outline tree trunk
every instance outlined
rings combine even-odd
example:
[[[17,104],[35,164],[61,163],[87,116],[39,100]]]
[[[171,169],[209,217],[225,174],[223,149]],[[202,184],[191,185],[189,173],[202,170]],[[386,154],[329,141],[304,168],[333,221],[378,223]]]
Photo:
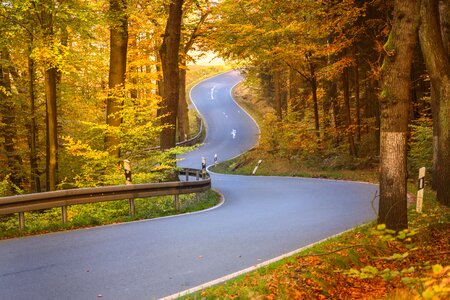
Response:
[[[354,73],[355,79],[355,99],[356,119],[356,125],[357,141],[361,143],[361,127],[360,106],[360,92],[359,71],[359,64],[357,60],[356,63],[354,70],[356,72]]]
[[[57,150],[58,146],[57,139],[57,113],[56,98],[57,93],[56,82],[57,71],[55,68],[51,68],[45,71],[45,79],[46,107],[46,130],[47,148],[46,152],[47,176],[47,190],[52,191],[56,190],[57,174]]]
[[[312,92],[312,97],[314,109],[314,116],[315,130],[318,144],[320,145],[321,144],[320,137],[319,116],[318,107],[317,86],[317,77],[316,77],[314,65],[310,62],[309,61],[310,71],[310,81]]]
[[[107,101],[107,118],[106,122],[108,126],[115,127],[119,127],[122,122],[122,118],[120,114],[122,110],[126,73],[127,43],[128,45],[128,19],[126,13],[126,0],[110,0],[110,10],[112,17],[110,28],[110,55],[109,78],[109,89]],[[105,147],[109,152],[111,156],[120,157],[120,138],[117,134],[107,134],[105,137]]]
[[[161,130],[160,140],[160,144],[162,151],[176,146],[176,126],[178,111],[180,85],[179,82],[179,60],[180,40],[181,30],[182,8],[184,0],[174,0],[170,2],[169,10],[169,14],[166,26],[163,42],[160,48],[160,56],[162,65],[163,77],[163,86],[164,91],[161,112],[162,117],[161,122],[166,126]]]
[[[350,106],[350,98],[349,83],[349,79],[348,68],[344,68],[343,71],[343,90],[344,98],[345,112],[346,124],[347,128],[346,129],[346,133],[348,137],[349,147],[349,154],[352,156],[356,156],[357,154],[356,146],[354,140],[352,125],[351,111]]]
[[[186,91],[186,67],[187,69],[185,58],[181,58],[181,66],[179,74],[180,78],[180,92],[178,112],[178,138],[179,142],[185,141],[189,138],[190,134],[189,129],[189,122],[188,109]]]
[[[46,98],[46,140],[47,144],[46,151],[46,173],[47,191],[52,191],[56,190],[57,176],[57,153],[58,149],[57,128],[57,68],[53,66],[46,66],[44,77],[45,92]],[[54,40],[53,25],[53,2],[51,2],[48,7],[43,7],[41,12],[42,28],[47,47],[53,47]]]
[[[281,85],[280,72],[282,72],[275,67],[273,70],[274,91],[274,95],[275,107],[277,118],[280,122],[282,120],[282,116],[281,91]]]
[[[422,4],[420,9],[421,21],[419,36],[425,62],[430,75],[431,82],[434,90],[434,94],[439,104],[438,116],[439,128],[437,135],[438,139],[437,150],[437,169],[434,171],[437,172],[435,187],[436,186],[438,201],[450,207],[450,109],[450,65],[447,50],[444,46],[439,23],[439,0],[422,0]]]
[[[32,190],[36,192],[41,192],[40,173],[38,167],[39,163],[39,159],[37,155],[37,142],[38,138],[37,134],[38,132],[36,120],[36,113],[35,104],[36,100],[35,93],[35,70],[34,61],[31,57],[31,47],[30,49],[30,55],[28,56],[29,86],[30,110],[30,120],[28,126],[29,135],[28,138],[28,142],[30,150],[29,157],[30,155],[30,169],[32,186]]]
[[[408,227],[407,212],[407,191],[406,187],[407,171],[406,161],[408,118],[410,87],[410,75],[415,45],[417,40],[417,30],[419,19],[420,0],[395,0],[392,27],[388,40],[384,47],[386,54],[382,69],[381,115],[380,180],[380,197],[378,223],[384,223],[389,229],[400,230]]]

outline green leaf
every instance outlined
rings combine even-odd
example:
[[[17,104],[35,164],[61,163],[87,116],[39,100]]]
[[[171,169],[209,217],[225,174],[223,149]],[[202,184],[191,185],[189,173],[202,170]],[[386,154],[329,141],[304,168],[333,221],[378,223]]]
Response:
[[[407,269],[404,269],[400,272],[403,274],[413,273],[415,270],[415,268],[413,267],[411,267]]]
[[[382,231],[386,229],[386,225],[384,224],[381,224],[377,225],[377,230],[378,230]]]
[[[439,275],[443,270],[443,266],[439,264],[435,264],[437,265],[433,265],[432,268],[433,272],[435,275]]]
[[[363,268],[362,267],[361,272],[373,274],[378,274],[378,272],[379,272],[377,268],[372,266],[367,266]]]

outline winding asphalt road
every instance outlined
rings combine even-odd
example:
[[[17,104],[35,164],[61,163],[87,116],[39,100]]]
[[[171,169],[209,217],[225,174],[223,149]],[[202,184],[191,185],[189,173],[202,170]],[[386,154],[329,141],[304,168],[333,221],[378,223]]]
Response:
[[[235,176],[212,174],[213,187],[224,195],[225,202],[219,208],[194,214],[136,222],[9,240],[0,241],[0,299],[153,299],[173,294],[238,271],[294,250],[373,219],[370,201],[377,187],[369,184],[350,182],[296,178]],[[197,85],[191,92],[192,99],[207,123],[208,134],[204,146],[187,155],[181,166],[199,167],[202,155],[210,165],[217,153],[219,161],[229,159],[252,147],[257,141],[258,128],[248,115],[231,99],[230,89],[242,79],[237,71],[232,71],[212,78]]]

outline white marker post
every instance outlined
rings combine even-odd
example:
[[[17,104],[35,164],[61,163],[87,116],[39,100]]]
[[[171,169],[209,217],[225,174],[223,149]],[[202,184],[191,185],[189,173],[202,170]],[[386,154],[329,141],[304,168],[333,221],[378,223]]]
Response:
[[[129,160],[124,160],[124,166],[126,182],[126,185],[128,185],[132,184],[132,179],[131,164]],[[129,207],[130,215],[133,216],[135,215],[135,206],[134,199],[129,199]]]
[[[206,177],[206,161],[205,157],[202,157],[201,166],[202,164],[202,179],[205,179]]]
[[[216,153],[214,156],[214,165],[217,166],[218,157]]]
[[[416,206],[416,212],[420,213],[422,212],[422,208],[424,191],[425,177],[426,169],[427,168],[423,167],[419,169],[418,188]]]
[[[259,166],[262,162],[262,160],[259,160],[252,173],[252,175],[256,175],[255,174]]]

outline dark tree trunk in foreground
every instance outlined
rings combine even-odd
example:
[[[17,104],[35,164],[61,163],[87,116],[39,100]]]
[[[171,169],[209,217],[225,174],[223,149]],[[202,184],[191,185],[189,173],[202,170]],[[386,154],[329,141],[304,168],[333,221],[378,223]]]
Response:
[[[176,146],[176,126],[178,110],[180,83],[179,85],[179,56],[181,29],[182,9],[184,0],[172,0],[169,7],[169,14],[166,26],[163,42],[159,51],[160,55],[163,74],[163,89],[164,91],[161,110],[161,124],[167,125],[161,130],[160,143],[162,151]]]
[[[127,46],[128,42],[128,21],[126,13],[126,0],[110,0],[110,12],[111,16],[110,35],[110,55],[109,78],[109,89],[107,101],[107,118],[106,123],[112,127],[119,127],[122,122],[121,113],[123,102],[126,71]],[[117,134],[107,134],[105,137],[105,147],[109,152],[111,156],[120,157],[120,140]]]
[[[400,230],[408,227],[407,214],[407,196],[406,181],[407,177],[406,158],[408,120],[410,89],[410,76],[414,50],[417,40],[417,30],[419,19],[420,0],[396,0],[394,6],[392,28],[387,42],[384,47],[386,54],[382,69],[381,116],[380,179],[380,197],[378,223],[385,223],[388,229]]]
[[[438,119],[437,142],[437,151],[436,176],[434,176],[438,201],[450,207],[450,65],[447,50],[444,46],[439,23],[439,0],[422,0],[420,13],[421,17],[421,24],[419,32],[420,42],[424,56],[425,63],[429,72],[434,93],[435,99],[438,103],[438,109],[437,113]]]

